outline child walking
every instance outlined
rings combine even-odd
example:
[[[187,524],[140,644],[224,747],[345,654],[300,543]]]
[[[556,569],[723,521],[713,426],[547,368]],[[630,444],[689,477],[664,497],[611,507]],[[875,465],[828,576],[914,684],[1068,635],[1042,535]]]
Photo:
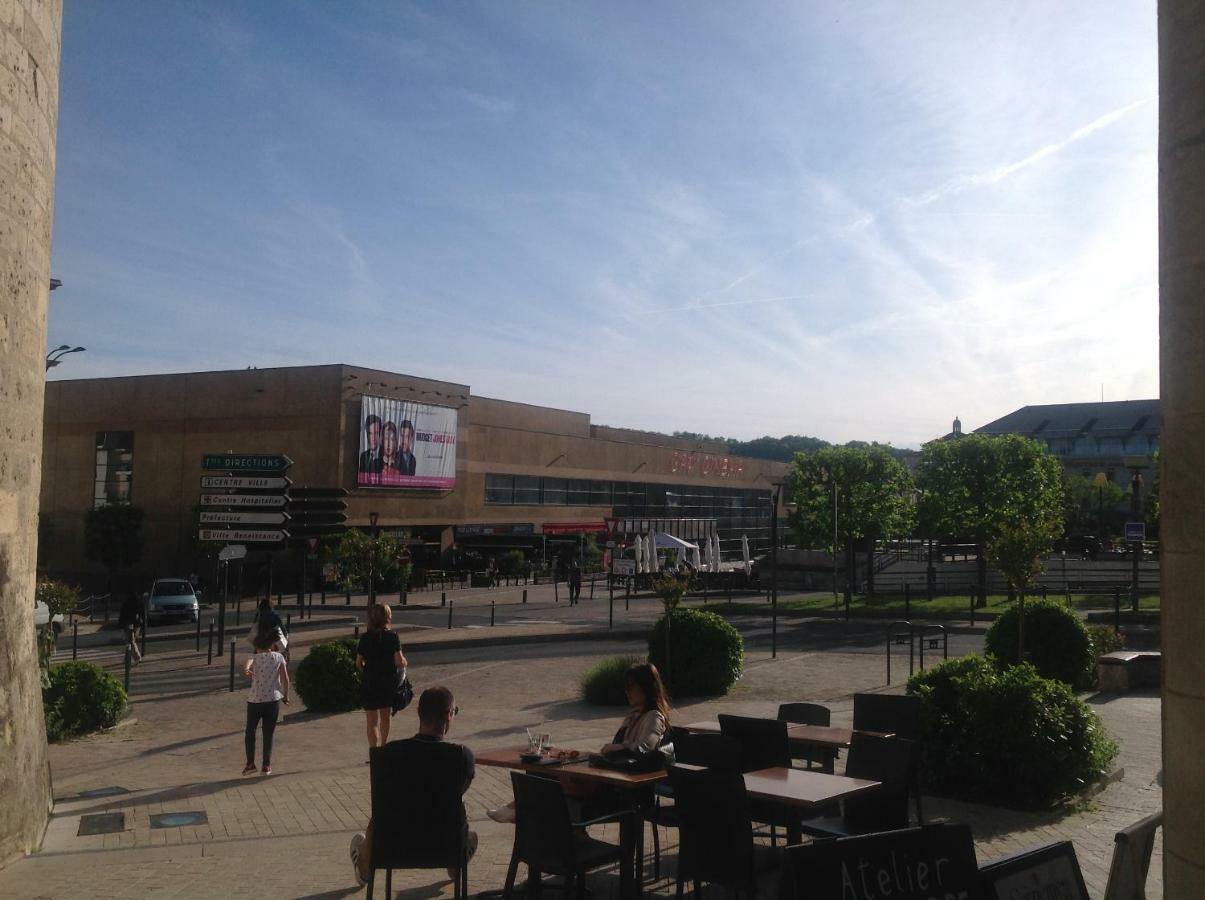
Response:
[[[256,730],[259,722],[263,722],[263,775],[271,775],[271,756],[274,730],[278,720],[280,703],[289,704],[290,681],[286,662],[284,656],[272,648],[276,638],[275,632],[258,631],[254,640],[255,653],[244,665],[244,676],[252,680],[248,697],[245,736],[246,764],[242,774],[246,775],[256,772],[255,762]]]

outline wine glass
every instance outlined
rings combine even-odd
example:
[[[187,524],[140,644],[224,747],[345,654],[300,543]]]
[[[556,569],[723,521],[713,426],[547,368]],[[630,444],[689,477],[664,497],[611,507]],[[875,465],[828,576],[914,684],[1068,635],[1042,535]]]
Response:
[[[547,754],[549,752],[551,745],[551,737],[549,733],[545,732],[539,734],[539,751],[542,756]]]

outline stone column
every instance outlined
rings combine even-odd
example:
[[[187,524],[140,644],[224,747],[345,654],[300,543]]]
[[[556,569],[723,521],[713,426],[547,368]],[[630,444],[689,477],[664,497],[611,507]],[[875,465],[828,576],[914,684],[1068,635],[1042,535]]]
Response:
[[[33,605],[40,480],[45,354],[57,111],[62,0],[0,0],[0,865],[40,847],[52,801],[33,627]]]
[[[1200,576],[1205,560],[1205,10],[1197,0],[1160,0],[1158,7],[1160,97],[1159,122],[1160,345],[1162,419],[1161,452],[1162,553],[1163,718],[1165,890],[1168,898],[1205,898],[1205,651],[1205,605]]]

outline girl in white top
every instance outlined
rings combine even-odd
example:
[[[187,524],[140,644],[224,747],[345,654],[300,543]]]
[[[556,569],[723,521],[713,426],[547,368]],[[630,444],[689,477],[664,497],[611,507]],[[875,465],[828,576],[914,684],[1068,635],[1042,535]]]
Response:
[[[248,659],[243,668],[244,676],[252,681],[248,697],[245,736],[246,762],[243,775],[253,773],[257,770],[254,762],[257,724],[263,722],[263,759],[262,774],[271,775],[271,755],[274,730],[278,719],[280,703],[289,704],[290,682],[286,661],[282,654],[272,649],[275,635],[261,631],[255,638],[255,655]]]

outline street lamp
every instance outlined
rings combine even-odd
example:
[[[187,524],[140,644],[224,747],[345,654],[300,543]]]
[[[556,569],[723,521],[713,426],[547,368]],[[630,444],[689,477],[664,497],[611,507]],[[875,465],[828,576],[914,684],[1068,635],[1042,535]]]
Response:
[[[772,615],[772,658],[776,658],[777,654],[777,572],[778,550],[778,510],[781,497],[782,482],[771,483],[774,489],[771,513],[771,538],[772,542],[771,555],[771,593]]]
[[[1098,472],[1095,476],[1092,483],[1097,487],[1098,493],[1098,536],[1103,538],[1104,529],[1103,516],[1103,488],[1109,481],[1108,476],[1103,472]]]
[[[368,598],[368,606],[370,610],[375,602],[375,568],[377,549],[376,541],[377,533],[377,527],[379,516],[378,512],[373,511],[369,513],[369,519],[371,530],[371,541],[369,559]]]
[[[79,346],[72,348],[68,345],[64,344],[49,353],[46,358],[45,363],[45,367],[47,371],[51,368],[60,364],[63,357],[71,353],[84,352],[86,348]]]
[[[1141,541],[1136,540],[1131,542],[1132,562],[1132,578],[1130,596],[1132,610],[1136,612],[1139,607],[1139,578],[1140,560],[1143,545]],[[1143,482],[1141,474],[1141,466],[1137,464],[1131,464],[1130,505],[1131,521],[1138,522],[1140,513],[1140,495]]]

